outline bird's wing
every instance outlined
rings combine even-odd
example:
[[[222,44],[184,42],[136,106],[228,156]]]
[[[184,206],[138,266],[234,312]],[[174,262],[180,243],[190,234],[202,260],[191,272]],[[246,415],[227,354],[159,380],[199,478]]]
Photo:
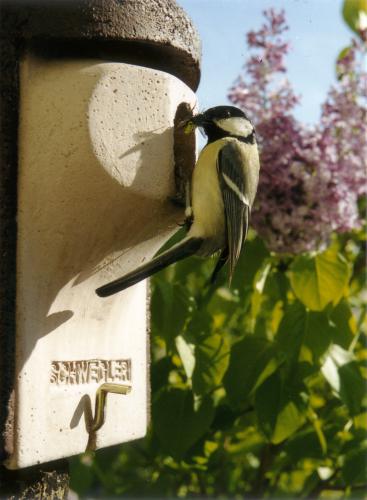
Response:
[[[227,233],[228,254],[229,266],[229,278],[231,282],[234,269],[240,254],[243,241],[246,237],[248,228],[249,210],[249,201],[245,195],[245,178],[243,166],[243,159],[238,145],[234,141],[227,144],[219,151],[217,163],[218,176],[224,204]]]

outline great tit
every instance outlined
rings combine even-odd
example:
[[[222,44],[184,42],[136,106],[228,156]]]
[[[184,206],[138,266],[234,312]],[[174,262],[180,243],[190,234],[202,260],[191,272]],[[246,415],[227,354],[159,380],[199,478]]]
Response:
[[[172,247],[136,269],[96,290],[97,295],[101,297],[109,296],[125,289],[150,276],[169,265],[194,254],[206,257],[221,251],[212,276],[213,283],[220,269],[228,262],[228,274],[230,283],[244,241],[247,234],[250,214],[257,190],[260,164],[254,127],[247,115],[241,110],[232,106],[216,106],[196,115],[183,124],[185,133],[190,133],[197,127],[202,129],[207,137],[207,143],[200,153],[193,172],[189,199],[191,203],[186,209],[187,234],[184,239]]]

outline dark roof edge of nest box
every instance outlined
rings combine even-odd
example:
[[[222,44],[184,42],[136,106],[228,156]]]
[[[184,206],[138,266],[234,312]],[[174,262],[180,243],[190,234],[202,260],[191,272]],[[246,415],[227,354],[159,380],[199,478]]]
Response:
[[[1,11],[1,37],[23,40],[26,44],[48,52],[53,56],[84,57],[82,56],[102,58],[152,67],[175,75],[195,91],[199,85],[200,75],[201,43],[196,29],[184,10],[173,0],[97,0],[25,0],[21,1],[7,0],[0,0]]]

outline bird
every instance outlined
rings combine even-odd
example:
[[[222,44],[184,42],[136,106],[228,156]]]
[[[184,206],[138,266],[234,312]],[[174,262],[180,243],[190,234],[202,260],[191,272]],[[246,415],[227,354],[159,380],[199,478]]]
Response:
[[[107,297],[123,290],[154,274],[167,266],[192,255],[206,257],[219,253],[219,257],[211,277],[211,283],[215,282],[217,275],[224,265],[228,262],[228,280],[230,285],[235,267],[248,232],[249,220],[258,185],[260,165],[255,128],[246,112],[234,106],[220,105],[208,109],[191,117],[181,124],[186,134],[190,134],[197,128],[201,129],[207,137],[207,142],[199,155],[193,171],[188,197],[189,201],[185,209],[187,233],[185,237],[175,245],[134,270],[119,278],[98,288],[96,292],[99,297]]]

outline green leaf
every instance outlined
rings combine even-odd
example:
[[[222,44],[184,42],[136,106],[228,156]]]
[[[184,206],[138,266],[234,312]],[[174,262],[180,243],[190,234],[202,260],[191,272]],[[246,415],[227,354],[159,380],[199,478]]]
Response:
[[[305,306],[314,311],[321,311],[331,302],[337,304],[341,298],[348,283],[350,272],[348,264],[343,257],[332,248],[314,257],[304,256],[300,256],[296,257],[290,268],[289,276],[293,291],[296,296]]]
[[[205,259],[195,256],[184,259],[174,265],[174,276],[175,282],[184,283],[193,294],[201,287],[204,287],[211,274],[213,262],[209,259]]]
[[[324,361],[321,370],[325,378],[336,392],[339,393],[341,384],[340,381],[340,377],[338,371],[339,367],[350,362],[354,361],[354,356],[350,352],[343,349],[337,345],[332,345],[327,352],[324,357]]]
[[[366,386],[365,381],[362,376],[356,361],[352,361],[352,362],[345,364],[338,369],[338,373],[340,378],[340,392],[339,390],[340,397],[343,402],[348,408],[352,416],[360,414],[363,399],[366,393]]]
[[[218,448],[218,442],[207,440],[209,441],[205,441],[204,446],[204,453],[206,457],[208,457],[214,453]]]
[[[302,412],[298,408],[294,401],[288,401],[282,409],[278,415],[277,421],[272,439],[272,444],[278,444],[280,443],[296,432],[296,430],[304,424],[305,418]]]
[[[181,460],[189,448],[193,445],[202,437],[209,428],[214,416],[214,408],[211,398],[207,397],[202,399],[200,404],[194,405],[192,390],[175,388],[162,391],[154,402],[152,410],[153,424],[153,428],[161,444],[163,450],[169,454],[177,460]]]
[[[239,306],[239,296],[234,294],[227,288],[222,287],[217,289],[215,293],[210,300],[207,307],[207,311],[212,318],[215,325],[216,329],[220,328],[224,325],[228,326],[238,315],[241,310]]]
[[[213,329],[213,318],[206,310],[200,309],[194,312],[192,316],[187,325],[185,335],[186,340],[193,344],[198,344],[201,340],[209,335]]]
[[[274,372],[279,363],[277,356],[276,346],[264,338],[251,336],[247,336],[232,346],[229,365],[228,369],[223,380],[229,401],[233,407],[246,405],[248,396],[257,386]]]
[[[348,303],[345,299],[342,299],[336,307],[332,310],[330,318],[335,327],[332,334],[333,341],[345,349],[348,349],[351,343],[354,338],[356,331],[356,322],[352,312]]]
[[[174,365],[173,365],[171,357],[167,356],[155,361],[151,367],[151,388],[153,395],[160,389],[164,386],[168,384],[169,373],[174,369]]]
[[[344,75],[344,65],[341,64],[341,61],[347,56],[350,51],[352,47],[350,46],[345,46],[339,53],[337,57],[336,64],[336,77],[340,80]]]
[[[365,393],[365,382],[360,372],[359,367],[351,353],[343,349],[339,345],[334,345],[329,348],[327,353],[321,370],[324,376],[334,390],[349,410],[352,415],[357,415],[361,410],[362,403]]]
[[[254,287],[256,291],[260,294],[262,294],[264,290],[265,285],[271,269],[271,262],[264,260],[264,261],[254,277]]]
[[[191,379],[195,366],[196,361],[194,353],[195,345],[188,343],[184,337],[180,335],[176,337],[175,342],[177,350],[184,368],[187,378]]]
[[[324,354],[330,345],[334,329],[330,324],[327,316],[325,312],[308,312],[308,318],[304,341],[305,346],[312,352],[313,363],[318,362],[320,357]]]
[[[232,282],[232,289],[238,289],[241,296],[241,293],[245,288],[252,287],[255,276],[257,272],[263,264],[264,260],[269,256],[269,253],[261,239],[257,237],[253,240],[246,240],[243,251],[242,251],[236,267],[236,271],[234,274]]]
[[[319,312],[307,311],[300,302],[297,301],[287,308],[278,328],[276,336],[276,340],[281,350],[284,352],[286,361],[290,368],[295,368],[299,369],[299,360],[307,361],[310,364],[318,364],[320,358],[327,350],[335,333],[335,328],[330,322],[325,311]]]
[[[305,417],[302,410],[299,409],[299,404],[300,399],[298,396],[292,397],[290,390],[293,380],[282,382],[280,371],[276,371],[257,388],[255,396],[255,408],[258,421],[261,429],[267,437],[272,443],[277,444],[291,436],[305,421]]]
[[[216,408],[216,412],[214,420],[211,427],[215,430],[220,430],[224,431],[228,429],[233,429],[234,423],[238,417],[239,413],[235,411],[227,404],[219,404]]]
[[[276,337],[277,342],[281,350],[285,353],[287,362],[290,366],[298,362],[301,348],[302,346],[307,348],[309,353],[308,358],[309,362],[317,363],[328,348],[334,334],[335,328],[330,322],[325,311],[320,312],[306,311],[305,307],[299,302],[296,302],[287,308],[278,329]]]
[[[156,284],[152,299],[152,326],[156,334],[165,339],[168,343],[172,342],[175,337],[181,333],[187,320],[190,316],[193,305],[192,300],[187,290],[181,284],[177,283],[174,284],[160,280]]]
[[[367,0],[344,0],[343,11],[343,16],[345,21],[351,29],[355,32],[359,34],[361,30],[367,29]]]
[[[279,373],[275,372],[257,388],[255,396],[255,409],[259,425],[260,428],[269,440],[272,438],[276,424],[278,415],[280,408],[282,396],[282,384]]]
[[[196,394],[202,395],[207,393],[219,385],[222,381],[223,376],[227,369],[229,362],[229,345],[225,338],[219,334],[213,334],[201,340],[201,342],[197,344],[195,350],[196,364],[193,376],[193,389]]]
[[[302,303],[297,301],[287,308],[279,325],[276,336],[276,340],[281,349],[285,353],[287,364],[292,365],[299,360],[298,359],[302,343],[304,338],[307,320],[307,313]]]
[[[367,465],[367,443],[365,440],[358,449],[353,449],[346,457],[342,469],[342,475],[345,482],[348,486],[352,486],[356,484],[365,484],[367,479],[366,475]]]
[[[296,433],[287,443],[285,449],[286,453],[289,454],[290,458],[296,462],[304,457],[315,458],[321,458],[323,455],[323,451],[320,445],[319,439],[314,429],[307,428]]]
[[[289,281],[287,275],[283,272],[276,268],[274,268],[272,273],[270,277],[267,281],[265,289],[265,293],[267,293],[273,298],[274,302],[280,300],[285,303],[287,303],[287,296],[289,289]]]
[[[85,495],[94,483],[95,477],[94,479],[92,456],[87,453],[76,457],[71,457],[69,461],[71,477],[70,486],[80,496]]]

